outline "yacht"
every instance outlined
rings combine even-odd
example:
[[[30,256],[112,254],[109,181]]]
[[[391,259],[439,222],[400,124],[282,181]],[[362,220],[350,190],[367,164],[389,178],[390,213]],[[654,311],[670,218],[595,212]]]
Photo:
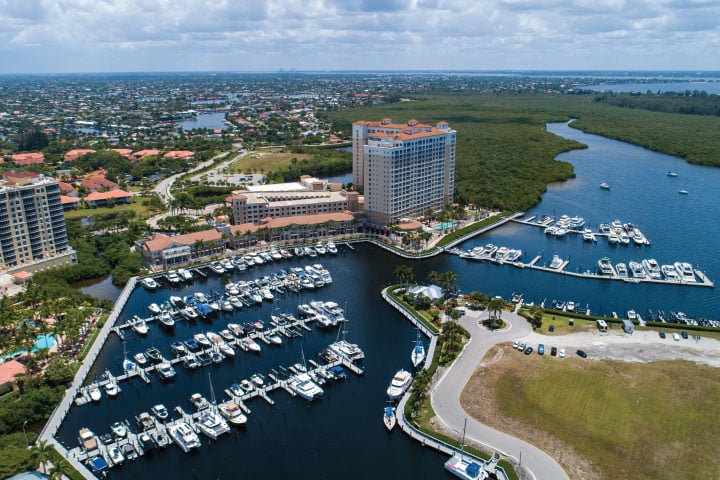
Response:
[[[628,265],[631,273],[633,277],[638,279],[642,279],[646,278],[646,273],[641,263],[633,261],[630,261]]]
[[[411,362],[414,368],[419,368],[424,362],[426,353],[423,344],[421,336],[419,329],[418,328],[415,344],[411,353]]]
[[[180,422],[169,427],[168,428],[168,433],[175,443],[186,453],[193,449],[202,446],[198,436],[186,422]]]
[[[601,275],[613,276],[615,273],[608,257],[604,257],[598,261],[598,266]]]
[[[218,405],[218,409],[220,413],[230,424],[237,425],[245,425],[247,422],[247,417],[243,413],[241,409],[235,402],[231,401],[227,401]]]
[[[196,423],[200,430],[211,439],[216,440],[221,435],[230,431],[228,424],[222,416],[213,409],[206,409],[199,417]]]
[[[208,348],[211,346],[211,342],[208,338],[204,333],[198,333],[193,335],[193,338],[201,348]]]
[[[498,249],[495,253],[495,259],[499,261],[504,261],[507,257],[509,251],[508,247],[503,246],[503,247],[498,248]]]
[[[339,356],[344,357],[353,362],[356,362],[364,359],[364,352],[355,344],[350,343],[345,340],[339,340],[329,345],[329,349],[334,353]]]
[[[658,263],[655,259],[646,259],[642,261],[642,263],[648,275],[651,279],[658,280],[662,279],[662,275],[660,267]]]
[[[199,317],[199,315],[195,307],[193,306],[185,306],[180,312],[181,315],[188,320],[194,321],[195,320]]]
[[[194,407],[199,411],[208,408],[210,404],[201,393],[195,393],[191,395],[190,400]]]
[[[394,376],[392,380],[390,385],[387,390],[387,394],[390,400],[395,400],[399,398],[403,395],[410,385],[412,381],[412,375],[407,371],[401,368]]]
[[[169,417],[169,413],[166,407],[162,404],[155,404],[151,409],[152,413],[161,421],[165,421]]]
[[[154,290],[158,288],[159,286],[158,282],[154,279],[150,277],[142,278],[141,282],[142,286],[149,290]]]
[[[166,311],[163,311],[157,318],[160,324],[165,327],[170,328],[172,328],[175,324],[175,320],[170,312]]]
[[[618,244],[620,240],[620,239],[617,233],[613,231],[610,231],[608,235],[608,243],[612,245]]]
[[[143,352],[139,352],[133,356],[133,358],[138,366],[142,367],[141,368],[146,366],[148,362],[148,360],[146,356]]]
[[[122,454],[117,446],[113,446],[108,449],[108,455],[113,465],[120,465],[124,462],[125,458]]]
[[[621,262],[621,263],[616,264],[615,268],[617,273],[618,278],[619,277],[626,278],[628,277],[628,270],[626,264]]]
[[[119,422],[114,422],[110,427],[110,429],[114,435],[118,438],[124,438],[127,434],[127,428],[123,423]]]
[[[396,419],[395,408],[392,406],[386,406],[384,410],[383,421],[385,426],[388,431],[392,431],[396,424]]]
[[[261,352],[261,346],[251,338],[250,337],[246,337],[241,340],[241,345],[245,347],[245,349],[254,352],[258,353]]]
[[[621,229],[618,233],[620,243],[624,245],[628,245],[630,242],[630,238],[626,231]]]
[[[104,388],[106,393],[109,398],[113,398],[117,396],[120,391],[120,388],[117,383],[113,380],[111,380],[107,384],[106,383]]]
[[[180,296],[176,296],[174,295],[169,297],[169,302],[172,307],[177,309],[181,308],[185,306],[185,302]]]
[[[154,315],[157,315],[161,313],[161,307],[156,303],[152,303],[148,306],[148,310]]]
[[[318,242],[315,246],[315,251],[320,255],[324,255],[326,254],[326,250],[322,242]]]
[[[695,275],[694,270],[691,264],[686,262],[675,262],[674,265],[683,282],[696,282],[696,278]]]
[[[305,251],[303,247],[295,247],[293,250],[293,252],[296,257],[300,257],[304,255],[305,253]]]
[[[669,264],[661,266],[661,271],[666,280],[671,281],[679,281],[680,277],[674,265]]]
[[[327,253],[333,254],[337,254],[338,252],[337,248],[333,241],[328,241],[325,246],[327,251]]]
[[[558,255],[554,255],[551,262],[549,266],[549,268],[554,269],[559,269],[565,261],[560,257]]]
[[[220,263],[221,262],[214,262],[210,264],[210,269],[215,273],[220,275],[225,273],[225,269],[223,267]]]
[[[324,393],[323,389],[316,384],[307,373],[300,373],[288,379],[288,386],[304,399],[311,401],[316,398],[321,397]]]
[[[593,230],[588,229],[584,229],[583,234],[583,241],[595,242],[596,240],[595,236],[592,231]]]

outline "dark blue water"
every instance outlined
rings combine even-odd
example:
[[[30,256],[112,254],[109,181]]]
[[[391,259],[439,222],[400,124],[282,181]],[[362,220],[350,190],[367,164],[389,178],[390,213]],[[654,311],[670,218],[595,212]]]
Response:
[[[214,130],[219,129],[227,129],[227,125],[224,123],[225,117],[225,113],[220,112],[218,113],[205,113],[198,115],[195,119],[181,121],[177,124],[184,130],[189,131],[195,129],[210,129]]]
[[[354,253],[342,245],[336,258],[327,256],[316,259],[331,271],[334,281],[331,285],[304,295],[287,294],[270,304],[219,317],[213,323],[177,324],[173,336],[153,324],[146,339],[128,333],[126,345],[130,355],[154,345],[169,356],[169,344],[177,338],[186,339],[201,330],[221,330],[229,321],[243,322],[269,318],[273,311],[295,311],[297,304],[316,299],[333,300],[346,308],[349,321],[347,339],[361,346],[366,352],[365,375],[325,385],[325,397],[310,404],[281,390],[270,394],[277,404],[271,406],[258,399],[247,402],[252,411],[246,429],[236,429],[212,443],[205,437],[200,451],[187,455],[174,446],[111,473],[113,478],[242,478],[355,479],[396,477],[437,478],[441,473],[444,457],[422,447],[398,431],[388,434],[382,424],[381,413],[385,403],[385,391],[393,373],[402,367],[407,368],[415,334],[409,323],[380,299],[380,288],[390,282],[397,259],[374,246],[358,246]],[[72,408],[57,437],[67,446],[75,447],[78,429],[87,426],[97,433],[105,432],[113,421],[132,418],[159,402],[193,411],[188,400],[192,393],[199,391],[209,398],[208,372],[212,372],[212,381],[217,397],[224,398],[223,388],[256,372],[264,373],[278,365],[288,366],[301,360],[301,348],[307,358],[315,358],[317,352],[336,339],[336,331],[324,333],[316,329],[302,339],[286,340],[282,347],[263,346],[262,356],[239,351],[234,361],[188,373],[179,366],[176,381],[167,385],[154,378],[149,386],[140,380],[120,384],[123,390],[118,399]],[[133,294],[122,316],[145,315],[148,303],[164,301],[171,295],[219,289],[225,279],[211,276],[183,289],[148,292],[139,287]],[[94,371],[99,375],[106,367],[118,375],[124,347],[113,333],[99,358]],[[248,279],[292,266],[305,265],[303,261],[294,260],[253,269],[234,277]]]
[[[683,160],[598,136],[585,134],[564,124],[548,124],[548,131],[586,144],[590,148],[564,153],[557,158],[573,163],[577,177],[565,183],[550,185],[541,203],[527,215],[580,215],[588,221],[588,227],[597,231],[600,223],[617,219],[637,225],[652,242],[652,247],[612,246],[601,240],[594,244],[584,243],[579,235],[560,239],[546,236],[540,228],[511,224],[464,243],[462,249],[488,243],[524,249],[526,262],[542,252],[541,264],[549,262],[554,253],[571,260],[568,271],[594,270],[598,259],[607,256],[615,263],[656,257],[660,264],[686,260],[704,272],[714,281],[720,280],[720,260],[713,245],[720,234],[720,225],[717,221],[720,210],[716,192],[720,181],[720,170],[687,164]],[[478,289],[505,296],[514,291],[523,291],[527,299],[552,299],[573,300],[598,312],[623,311],[632,308],[641,313],[647,309],[680,310],[693,315],[720,318],[720,300],[715,289],[697,287],[641,284],[572,278],[566,276],[468,261],[457,258],[443,258],[435,268],[452,268],[460,277],[460,283],[464,290]],[[598,188],[603,181],[611,184],[609,191]],[[678,171],[678,178],[665,175],[668,170]],[[677,193],[684,186],[689,190],[688,196]]]

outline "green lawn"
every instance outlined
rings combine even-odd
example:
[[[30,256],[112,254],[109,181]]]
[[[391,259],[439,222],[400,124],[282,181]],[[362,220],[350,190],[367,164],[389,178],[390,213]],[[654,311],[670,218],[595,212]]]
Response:
[[[535,428],[548,432],[571,445],[583,456],[598,466],[604,478],[630,478],[638,480],[687,478],[700,479],[720,478],[720,456],[716,456],[716,446],[720,440],[720,410],[716,407],[720,394],[720,369],[681,361],[644,364],[612,361],[594,362],[573,358],[558,362],[557,358],[533,356],[522,359],[518,367],[505,369],[497,382],[496,391],[499,407],[505,415],[521,419]]]
[[[67,211],[65,213],[65,218],[69,220],[76,220],[85,217],[101,216],[118,215],[123,212],[134,212],[138,218],[148,218],[154,214],[146,206],[142,205],[142,201],[138,200],[131,203],[118,205],[111,207],[83,208]]]

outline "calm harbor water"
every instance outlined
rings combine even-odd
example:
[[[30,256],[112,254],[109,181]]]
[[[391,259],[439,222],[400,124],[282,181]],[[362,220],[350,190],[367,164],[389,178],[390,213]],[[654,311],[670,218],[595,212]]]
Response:
[[[391,282],[395,265],[407,262],[372,245],[357,245],[354,252],[342,245],[339,256],[316,258],[331,271],[335,283],[312,293],[286,294],[272,303],[217,318],[212,324],[178,324],[172,336],[154,325],[146,339],[128,333],[126,345],[130,355],[154,345],[169,356],[169,344],[176,339],[187,339],[199,330],[219,330],[231,321],[267,320],[273,311],[294,311],[297,304],[316,299],[333,300],[347,308],[349,340],[357,343],[366,351],[365,376],[325,386],[325,398],[309,404],[280,390],[270,395],[277,402],[273,407],[258,399],[248,402],[253,411],[247,426],[211,443],[206,437],[200,450],[186,456],[176,446],[143,458],[110,474],[115,478],[151,478],[155,476],[195,479],[290,477],[301,479],[346,478],[451,478],[441,471],[444,457],[420,446],[397,431],[387,435],[380,419],[387,385],[395,370],[408,366],[414,332],[410,325],[380,299],[379,290]],[[599,257],[609,256],[614,262],[655,258],[662,264],[688,260],[715,281],[720,281],[720,260],[711,246],[720,233],[716,187],[720,182],[720,170],[686,164],[682,160],[575,130],[564,124],[548,124],[548,131],[586,144],[590,148],[561,154],[560,159],[573,163],[578,178],[549,187],[541,203],[527,215],[583,215],[595,231],[600,223],[618,219],[638,225],[652,242],[652,247],[610,247],[602,240],[591,246],[575,235],[561,240],[544,236],[542,229],[512,223],[464,243],[462,249],[488,243],[524,249],[526,262],[541,253],[546,264],[555,253],[570,260],[569,271],[593,270]],[[527,300],[573,300],[598,312],[656,309],[684,311],[688,314],[720,319],[720,299],[713,288],[640,284],[585,279],[466,260],[447,254],[411,263],[419,280],[432,270],[457,272],[462,291],[478,290],[508,297],[515,291],[523,292]],[[85,425],[102,434],[115,420],[130,419],[160,402],[190,411],[189,396],[197,391],[209,396],[208,371],[218,398],[224,398],[223,389],[238,380],[301,360],[301,351],[310,358],[335,339],[336,333],[315,330],[302,338],[288,341],[279,349],[264,345],[260,357],[240,352],[233,361],[187,373],[180,366],[174,383],[165,384],[154,378],[149,386],[138,380],[125,384],[118,399],[72,408],[58,436],[68,447],[75,447],[77,431]],[[210,276],[184,288],[152,292],[136,289],[122,316],[145,315],[148,303],[164,301],[171,295],[221,289],[226,278]],[[94,368],[98,376],[106,367],[119,374],[124,345],[112,335]],[[300,258],[274,265],[266,265],[233,277],[248,279],[308,262]],[[108,281],[82,288],[86,292],[111,299],[118,291]],[[602,181],[611,184],[609,192],[598,187]],[[678,171],[678,178],[667,177],[667,170]],[[690,195],[677,194],[685,185]]]
[[[584,86],[583,89],[601,92],[632,93],[644,93],[648,92],[655,93],[698,91],[706,92],[713,95],[720,94],[720,82],[714,81],[695,81],[691,82],[659,82],[637,83],[597,85]]]

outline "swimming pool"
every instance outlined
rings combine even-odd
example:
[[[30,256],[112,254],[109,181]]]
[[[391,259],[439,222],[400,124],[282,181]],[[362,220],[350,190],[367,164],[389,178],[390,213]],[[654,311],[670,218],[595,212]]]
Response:
[[[50,349],[56,346],[57,342],[55,336],[49,333],[47,334],[38,336],[35,341],[35,344],[32,350],[33,352],[37,352],[43,349]],[[0,363],[10,359],[13,359],[26,352],[26,350],[19,350],[8,354],[7,354],[0,358]]]
[[[451,228],[454,226],[454,222],[450,221],[448,221],[441,224],[437,225],[433,227],[436,230],[443,230]]]

